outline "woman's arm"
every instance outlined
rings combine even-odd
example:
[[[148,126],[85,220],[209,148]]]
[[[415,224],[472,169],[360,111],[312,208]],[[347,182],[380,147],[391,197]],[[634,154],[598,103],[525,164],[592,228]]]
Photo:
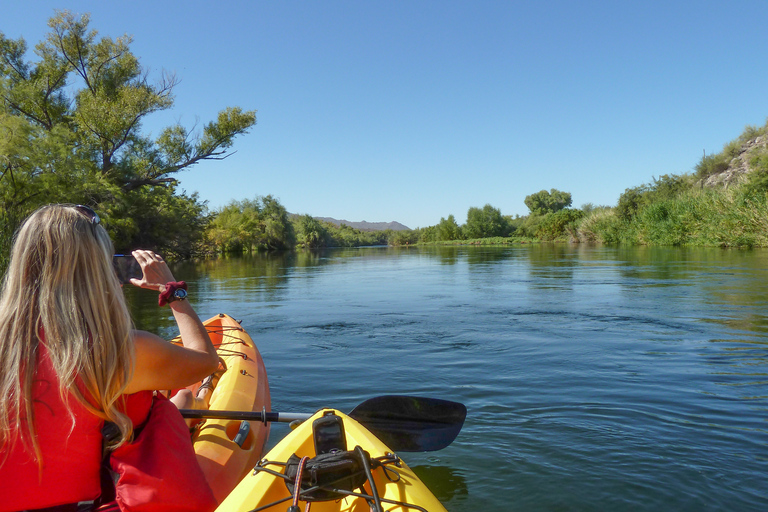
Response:
[[[151,333],[143,331],[134,331],[133,336],[135,347],[135,362],[133,374],[125,393],[133,393],[141,390],[158,389],[176,389],[187,386],[201,380],[215,371],[218,365],[218,356],[202,323],[187,300],[170,302],[170,306],[179,328],[183,346],[174,345]],[[175,281],[170,269],[160,256],[150,251],[136,250],[133,254],[142,267],[144,276],[141,280],[132,279],[131,283],[137,286],[162,292],[166,283]]]

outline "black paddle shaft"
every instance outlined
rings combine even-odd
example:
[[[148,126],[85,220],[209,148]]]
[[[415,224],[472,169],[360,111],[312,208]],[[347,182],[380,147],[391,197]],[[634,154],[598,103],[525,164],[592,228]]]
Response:
[[[188,419],[205,419],[207,418],[232,420],[268,422],[282,422],[303,421],[311,417],[313,414],[301,413],[285,413],[261,411],[241,411],[180,409],[182,416]]]
[[[350,412],[349,416],[360,423],[394,451],[437,451],[451,444],[461,430],[467,414],[466,407],[461,403],[438,399],[398,395],[384,395],[366,400]],[[286,413],[259,411],[226,411],[181,409],[181,415],[186,418],[209,418],[267,422],[282,422],[303,421],[310,418],[313,414],[299,413]]]

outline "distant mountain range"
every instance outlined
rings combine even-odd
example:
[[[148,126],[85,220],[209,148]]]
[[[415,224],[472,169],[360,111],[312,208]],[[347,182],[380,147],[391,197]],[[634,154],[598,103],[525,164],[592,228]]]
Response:
[[[352,222],[345,220],[339,220],[327,217],[314,217],[315,219],[331,223],[337,226],[343,224],[362,231],[381,231],[389,229],[395,231],[410,230],[410,228],[398,222],[369,222],[365,221],[359,222]]]

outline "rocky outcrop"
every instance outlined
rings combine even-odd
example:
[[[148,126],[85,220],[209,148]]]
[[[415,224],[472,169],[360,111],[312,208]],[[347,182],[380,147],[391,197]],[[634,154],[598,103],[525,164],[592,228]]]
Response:
[[[727,186],[745,181],[748,173],[752,170],[750,162],[757,154],[768,151],[768,135],[763,134],[742,144],[737,154],[730,161],[726,170],[709,176],[703,180],[703,186],[708,187]]]

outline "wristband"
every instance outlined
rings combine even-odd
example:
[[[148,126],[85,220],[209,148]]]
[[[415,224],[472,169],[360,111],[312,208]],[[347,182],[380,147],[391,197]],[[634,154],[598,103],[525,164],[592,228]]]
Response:
[[[187,296],[186,289],[187,291],[187,284],[183,281],[179,281],[177,282],[169,282],[165,284],[165,288],[163,292],[159,294],[158,302],[159,306],[164,306],[169,303],[179,300],[185,300]]]

